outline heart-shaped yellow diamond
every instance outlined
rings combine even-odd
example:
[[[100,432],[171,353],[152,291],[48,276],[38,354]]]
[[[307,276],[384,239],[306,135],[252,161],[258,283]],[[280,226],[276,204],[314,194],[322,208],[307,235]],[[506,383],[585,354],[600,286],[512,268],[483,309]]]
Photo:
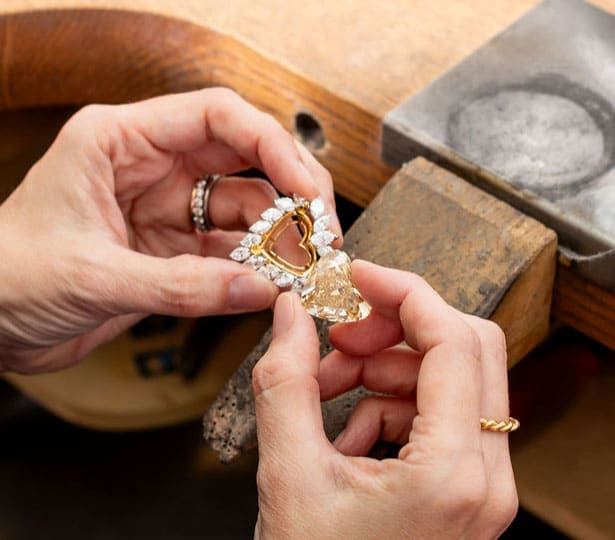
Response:
[[[353,285],[351,279],[351,260],[346,253],[340,250],[335,250],[320,258],[310,275],[301,293],[302,304],[311,315],[334,322],[344,322],[355,321],[365,318],[370,312],[371,308]]]

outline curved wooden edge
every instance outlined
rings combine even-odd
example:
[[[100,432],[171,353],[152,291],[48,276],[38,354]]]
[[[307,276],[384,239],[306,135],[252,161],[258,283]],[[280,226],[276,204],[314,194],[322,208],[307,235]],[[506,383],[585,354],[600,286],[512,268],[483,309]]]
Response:
[[[380,119],[297,75],[232,38],[195,24],[159,15],[116,10],[81,9],[33,11],[0,16],[0,109],[97,102],[114,103],[135,101],[156,95],[213,86],[228,86],[258,107],[272,114],[289,130],[294,130],[295,116],[301,112],[309,112],[320,124],[326,138],[325,146],[314,153],[333,174],[337,192],[364,207],[391,175],[393,170],[380,162]]]

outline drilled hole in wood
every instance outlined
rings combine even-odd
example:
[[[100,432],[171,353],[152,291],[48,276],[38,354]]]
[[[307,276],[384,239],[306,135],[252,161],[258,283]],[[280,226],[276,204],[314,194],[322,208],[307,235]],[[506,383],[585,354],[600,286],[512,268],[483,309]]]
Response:
[[[302,143],[311,150],[315,151],[323,148],[326,141],[325,135],[319,122],[309,113],[302,112],[295,115],[295,131]]]

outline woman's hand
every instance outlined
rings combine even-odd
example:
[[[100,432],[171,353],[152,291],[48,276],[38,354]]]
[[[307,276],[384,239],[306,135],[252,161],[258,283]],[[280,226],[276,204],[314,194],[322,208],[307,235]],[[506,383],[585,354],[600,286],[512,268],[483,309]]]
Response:
[[[374,309],[367,320],[333,326],[329,337],[336,350],[319,362],[318,341],[313,322],[292,293],[281,295],[276,304],[272,345],[253,371],[259,451],[258,487],[260,512],[255,535],[256,539],[341,538],[495,538],[509,525],[517,510],[517,499],[506,434],[481,431],[479,417],[508,418],[508,402],[505,342],[501,330],[493,323],[462,314],[450,307],[418,276],[358,261],[353,264],[354,283]],[[324,435],[320,402],[359,385],[385,395],[367,397],[357,406],[348,424],[332,446]],[[364,457],[379,438],[402,445],[397,459],[376,460]]]
[[[25,180],[0,208],[0,367],[23,372],[47,371],[68,365],[149,313],[183,316],[199,316],[266,309],[273,303],[278,289],[253,271],[226,258],[248,228],[277,195],[272,186],[262,180],[231,177],[219,181],[212,190],[209,207],[210,222],[219,229],[202,235],[194,232],[189,213],[191,191],[197,178],[209,173],[229,173],[255,167],[266,173],[276,188],[286,194],[297,193],[309,199],[321,195],[334,216],[332,180],[326,170],[271,117],[259,111],[227,89],[210,89],[119,106],[90,106],[81,110],[66,124],[50,149],[28,174]]]

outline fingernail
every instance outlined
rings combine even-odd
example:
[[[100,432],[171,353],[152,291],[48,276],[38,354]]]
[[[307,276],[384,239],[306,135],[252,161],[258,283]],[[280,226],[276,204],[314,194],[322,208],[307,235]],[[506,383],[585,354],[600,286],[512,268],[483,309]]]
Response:
[[[305,165],[301,160],[299,164],[301,170],[304,177],[313,187],[314,194],[309,194],[307,198],[315,198],[319,194],[319,190],[318,185]]]
[[[277,299],[274,312],[273,331],[273,337],[281,335],[287,332],[291,328],[294,321],[294,308],[295,304],[294,293],[283,293]]]
[[[331,215],[332,215],[333,227],[337,233],[341,236],[343,234],[341,224],[337,215],[334,211]]]
[[[262,275],[254,273],[244,274],[235,277],[229,286],[228,293],[228,301],[230,308],[234,311],[253,311],[265,309],[272,305],[274,298],[278,291],[277,287]]]

